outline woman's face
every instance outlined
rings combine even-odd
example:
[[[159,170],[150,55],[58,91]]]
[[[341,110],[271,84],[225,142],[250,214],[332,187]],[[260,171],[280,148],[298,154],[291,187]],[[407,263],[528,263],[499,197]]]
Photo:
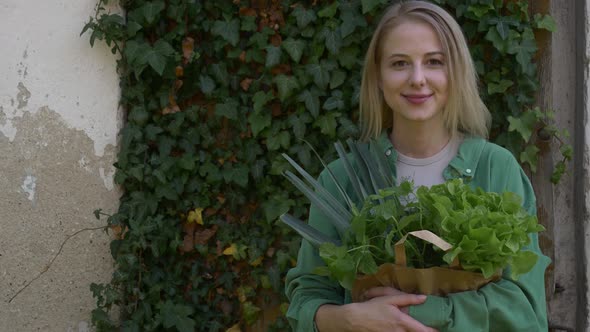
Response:
[[[423,124],[435,122],[443,123],[442,112],[446,104],[448,96],[448,85],[447,62],[440,42],[434,30],[429,24],[418,21],[407,20],[384,35],[381,52],[379,85],[383,93],[385,102],[393,111],[393,117],[395,126],[407,124]]]

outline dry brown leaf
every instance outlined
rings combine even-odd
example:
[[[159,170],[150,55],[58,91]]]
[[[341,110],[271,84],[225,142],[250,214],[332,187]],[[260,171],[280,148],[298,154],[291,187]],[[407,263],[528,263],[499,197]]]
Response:
[[[241,81],[240,85],[244,91],[248,91],[249,88],[253,80],[254,79],[248,78],[246,78]]]
[[[194,39],[190,37],[185,37],[187,38],[184,38],[182,43],[183,57],[186,63],[192,57],[194,50]]]
[[[238,322],[237,324],[236,324],[229,328],[226,332],[241,332],[241,330]]]
[[[194,234],[194,242],[195,244],[204,245],[216,234],[217,228],[215,225],[214,227],[213,227],[209,229],[197,230]]]
[[[175,73],[176,77],[182,77],[184,74],[184,68],[182,66],[179,66],[175,67]]]

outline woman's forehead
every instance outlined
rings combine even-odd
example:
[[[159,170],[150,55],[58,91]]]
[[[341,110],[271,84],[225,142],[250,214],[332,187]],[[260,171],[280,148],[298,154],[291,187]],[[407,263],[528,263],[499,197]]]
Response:
[[[385,31],[381,47],[382,56],[389,57],[394,54],[424,54],[443,53],[443,49],[438,36],[434,28],[428,23],[415,20],[407,20]]]

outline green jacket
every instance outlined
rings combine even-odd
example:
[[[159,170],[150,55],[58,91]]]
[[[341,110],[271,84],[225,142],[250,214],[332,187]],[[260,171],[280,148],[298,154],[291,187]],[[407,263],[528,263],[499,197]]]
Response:
[[[548,331],[544,283],[544,271],[551,261],[539,250],[537,234],[531,234],[531,243],[526,249],[534,251],[539,255],[539,260],[533,270],[514,281],[509,278],[510,270],[504,271],[504,277],[477,290],[451,294],[446,297],[428,296],[426,302],[420,305],[410,307],[409,313],[415,319],[442,332],[446,331],[471,332],[483,331],[502,332],[535,332]],[[536,214],[536,202],[532,187],[527,177],[512,154],[504,148],[480,138],[465,138],[459,149],[458,155],[453,159],[443,173],[445,179],[461,178],[473,188],[480,187],[489,192],[501,192],[508,191],[516,193],[523,197],[523,206],[530,214]],[[299,253],[297,266],[289,271],[286,278],[286,294],[290,300],[287,316],[294,331],[303,332],[315,331],[314,319],[317,309],[324,304],[343,304],[351,302],[350,292],[340,287],[338,283],[312,273],[315,266],[324,265],[317,250],[303,239]],[[330,237],[337,238],[337,232],[317,208],[311,205],[308,223]],[[379,145],[383,151],[395,177],[396,152],[385,134],[379,140]],[[328,165],[337,179],[345,184],[346,191],[352,191],[341,162],[337,160]],[[336,197],[340,197],[336,187],[326,171],[320,174],[319,181]],[[370,147],[376,149],[377,144]]]

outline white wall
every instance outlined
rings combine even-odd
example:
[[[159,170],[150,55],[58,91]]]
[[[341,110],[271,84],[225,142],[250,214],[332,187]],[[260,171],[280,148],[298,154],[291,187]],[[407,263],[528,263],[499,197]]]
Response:
[[[90,311],[96,306],[88,286],[93,282],[108,282],[113,267],[108,247],[109,237],[100,230],[82,232],[69,240],[48,270],[8,303],[11,298],[46,268],[68,236],[81,229],[103,226],[104,221],[97,221],[92,214],[94,209],[101,208],[110,213],[116,211],[119,194],[113,183],[117,136],[120,123],[118,78],[115,71],[115,58],[104,44],[97,43],[93,49],[89,46],[88,35],[79,36],[84,24],[93,13],[97,0],[0,0],[0,133],[0,331],[88,331],[90,326]]]

